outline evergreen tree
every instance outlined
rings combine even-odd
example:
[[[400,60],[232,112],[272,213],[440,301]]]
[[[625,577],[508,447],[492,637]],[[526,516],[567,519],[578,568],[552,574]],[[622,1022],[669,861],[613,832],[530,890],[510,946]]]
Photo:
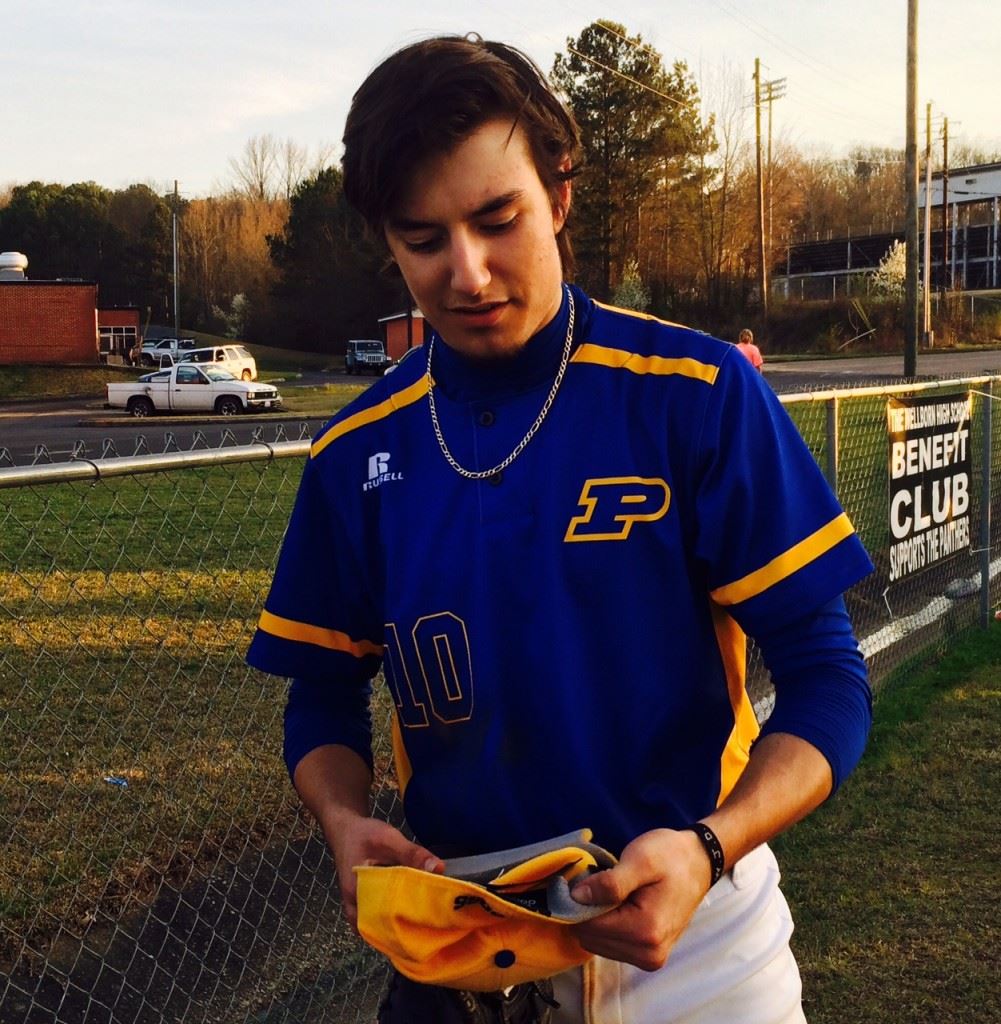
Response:
[[[360,217],[350,208],[343,195],[341,171],[328,167],[300,184],[291,197],[288,222],[282,234],[268,237],[271,255],[281,276],[273,290],[280,333],[278,339],[287,346],[310,351],[343,352],[348,338],[378,338],[378,317],[404,309],[409,299],[400,277],[378,272],[387,263],[384,248],[368,236]]]
[[[40,280],[75,278],[97,282],[100,302],[105,305],[137,305],[144,315],[157,315],[164,307],[170,261],[169,210],[164,200],[144,185],[134,185],[115,193],[91,182],[64,185],[35,182],[12,187],[8,203],[0,209],[0,239],[3,247],[22,252],[28,257],[28,277]]]
[[[630,256],[638,256],[645,267],[655,232],[652,221],[669,215],[670,190],[691,186],[695,158],[707,145],[698,114],[698,91],[683,61],[666,71],[660,54],[614,21],[599,20],[586,27],[577,39],[567,39],[567,54],[557,54],[552,73],[553,82],[565,95],[581,129],[585,161],[576,182],[573,229],[582,283],[600,298],[608,299]]]

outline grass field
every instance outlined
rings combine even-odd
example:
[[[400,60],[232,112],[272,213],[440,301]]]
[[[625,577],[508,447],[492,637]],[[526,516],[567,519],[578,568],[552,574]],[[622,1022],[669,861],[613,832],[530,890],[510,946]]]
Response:
[[[109,381],[134,380],[144,369],[116,367],[80,368],[0,367],[0,401],[13,399],[24,400],[43,398],[91,398],[95,404],[105,400],[105,383]],[[261,370],[261,380],[276,382],[283,399],[283,412],[309,417],[330,416],[367,388],[374,379],[360,382],[332,378],[329,383],[312,386],[283,387],[282,382],[297,370]]]
[[[0,635],[5,677],[23,680],[7,698],[5,744],[19,770],[2,774],[0,805],[6,838],[0,859],[0,916],[7,955],[26,933],[38,949],[62,926],[72,932],[125,912],[152,894],[161,876],[180,884],[220,856],[304,830],[277,762],[281,697],[276,688],[243,667],[241,656],[267,573],[240,567],[251,555],[277,543],[296,475],[263,486],[257,470],[243,466],[239,490],[222,493],[214,471],[176,497],[158,499],[157,506],[181,534],[203,533],[221,539],[198,554],[190,544],[169,542],[174,531],[152,526],[152,507],[137,508],[128,492],[109,498],[71,549],[61,547],[58,528],[26,547],[9,520],[1,532],[5,560],[19,551],[29,567],[2,574],[3,607],[11,613]],[[797,925],[794,944],[804,978],[805,1003],[811,1024],[864,1024],[894,1020],[917,1024],[953,1024],[1001,1020],[997,981],[1001,919],[994,883],[998,810],[996,783],[1001,738],[1001,629],[957,636],[953,651],[934,667],[904,671],[880,691],[870,746],[859,769],[830,803],[775,843]],[[100,555],[102,530],[115,510],[127,519],[146,515],[127,547],[149,542],[149,552],[109,562]],[[236,493],[260,500],[260,527],[253,536],[224,535],[225,499]],[[41,497],[39,489],[23,517],[70,515],[70,503]],[[41,568],[57,551],[68,568],[53,575]],[[193,502],[202,506],[197,518],[175,516]],[[128,780],[125,790],[104,782],[106,775]],[[215,492],[216,513],[205,510]]]
[[[27,366],[0,366],[0,401],[45,398],[104,396],[104,384],[109,381],[127,381],[135,379],[140,370],[126,367],[99,366],[91,367],[53,367],[31,365]]]
[[[144,896],[161,874],[175,878],[227,847],[240,846],[295,816],[277,756],[283,689],[242,664],[302,468],[298,459],[270,465],[241,466],[109,481],[99,487],[45,486],[5,493],[0,515],[0,673],[4,679],[5,770],[0,775],[0,946],[9,949],[25,931],[44,937],[63,921],[79,928],[109,899],[120,907]],[[127,787],[108,784],[107,777],[127,780]]]
[[[149,899],[163,877],[181,885],[244,851],[302,835],[307,827],[293,801],[279,759],[283,687],[246,668],[243,659],[298,483],[301,461],[287,461],[8,490],[0,503],[0,676],[3,680],[4,763],[0,775],[0,958],[17,956],[27,943],[41,954],[60,931],[78,934],[95,922],[112,922]],[[1001,743],[998,672],[1001,661],[1001,623],[987,633],[967,632],[940,666],[912,665],[880,688],[873,740],[859,770],[833,801],[776,843],[798,927],[795,937],[811,1024],[998,1022],[998,902],[995,891],[998,804],[995,787]],[[854,421],[840,466],[852,515],[871,550],[878,550],[885,534],[885,432],[877,405],[870,424]],[[804,408],[801,428],[812,446],[823,445],[823,407]],[[327,413],[357,392],[359,384],[340,384],[315,396]]]
[[[150,367],[129,367],[110,365],[64,367],[60,366],[25,365],[21,366],[0,366],[0,400],[69,397],[104,397],[104,384],[108,381],[130,380],[142,373],[150,372]],[[344,357],[255,345],[249,347],[255,358],[262,380],[307,371],[342,371]],[[205,344],[232,344],[231,339],[195,334],[196,339]]]
[[[1001,902],[997,887],[998,824],[1001,807],[997,785],[1001,756],[1001,623],[986,631],[972,630],[957,638],[951,651],[937,666],[903,673],[876,702],[874,732],[860,767],[834,799],[775,843],[797,929],[793,941],[804,979],[805,1007],[810,1024],[875,1024],[894,1020],[911,1024],[964,1024],[1001,1021]]]

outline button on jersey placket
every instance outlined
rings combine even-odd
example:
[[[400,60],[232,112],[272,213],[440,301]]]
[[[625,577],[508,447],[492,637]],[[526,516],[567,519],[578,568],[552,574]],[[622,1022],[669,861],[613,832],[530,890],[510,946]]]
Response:
[[[545,447],[545,427],[519,457],[507,467],[476,481],[480,521],[488,530],[489,543],[506,543],[536,515],[540,449]],[[521,437],[540,400],[539,387],[517,396],[474,402],[470,411],[474,438],[476,466],[485,468],[497,465],[500,456],[512,446],[512,436]]]
[[[479,412],[476,418],[477,425],[482,428],[489,428],[493,426],[496,421],[495,413],[489,409],[484,409]],[[503,481],[504,475],[504,471],[499,471],[486,478],[486,483],[495,487],[500,485]]]
[[[563,284],[568,310],[566,334],[559,366],[547,395],[530,427],[505,458],[491,468],[479,470],[469,470],[458,461],[446,442],[439,419],[435,394],[435,384],[432,370],[435,336],[433,332],[428,342],[427,365],[426,369],[428,406],[435,435],[442,453],[448,463],[459,475],[472,480],[482,480],[506,469],[521,453],[530,442],[544,422],[560,388],[573,347],[575,308],[573,295],[568,286]]]
[[[492,409],[479,407],[479,403],[472,403],[470,410],[477,467],[493,465],[497,461],[494,457],[492,449],[497,440],[497,432],[491,429],[497,420]],[[479,494],[481,517],[488,515],[484,501],[491,500],[484,492],[492,492],[503,480],[504,470],[476,481]]]

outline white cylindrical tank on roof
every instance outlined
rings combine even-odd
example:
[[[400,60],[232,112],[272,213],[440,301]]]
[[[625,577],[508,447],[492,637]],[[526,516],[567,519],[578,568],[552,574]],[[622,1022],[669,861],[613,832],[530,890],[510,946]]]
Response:
[[[27,257],[19,252],[10,251],[0,253],[0,280],[23,280],[28,263]]]

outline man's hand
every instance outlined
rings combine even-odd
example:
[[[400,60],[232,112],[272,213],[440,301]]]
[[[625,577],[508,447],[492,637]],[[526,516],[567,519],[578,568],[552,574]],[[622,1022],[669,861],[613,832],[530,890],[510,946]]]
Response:
[[[367,766],[354,750],[338,745],[326,745],[314,749],[302,758],[295,770],[294,783],[304,803],[320,824],[334,858],[344,911],[352,927],[357,931],[357,885],[353,868],[362,865],[398,865],[439,872],[444,871],[444,863],[428,850],[409,841],[395,827],[369,816],[369,794],[371,779]]]
[[[444,862],[425,848],[410,841],[394,827],[378,819],[351,814],[336,815],[330,822],[322,822],[325,837],[334,857],[344,912],[353,928],[357,931],[357,882],[353,867],[362,865],[403,866],[439,873],[444,871]]]
[[[652,971],[662,966],[710,886],[711,872],[710,861],[695,832],[658,829],[640,835],[624,849],[619,865],[581,880],[570,893],[579,902],[589,904],[620,904],[615,910],[574,928],[583,947],[591,952]],[[746,768],[725,802],[703,820],[717,834],[725,854],[725,866],[729,869],[745,855],[803,817],[829,795],[832,783],[831,769],[824,755],[807,741],[792,735],[775,732],[758,740]]]
[[[617,904],[616,909],[573,928],[583,948],[597,955],[631,964],[649,971],[661,968],[709,888],[711,871],[707,856],[695,833],[658,829],[639,836],[626,847],[616,867],[591,875],[577,884],[570,892],[574,899],[585,904]]]

